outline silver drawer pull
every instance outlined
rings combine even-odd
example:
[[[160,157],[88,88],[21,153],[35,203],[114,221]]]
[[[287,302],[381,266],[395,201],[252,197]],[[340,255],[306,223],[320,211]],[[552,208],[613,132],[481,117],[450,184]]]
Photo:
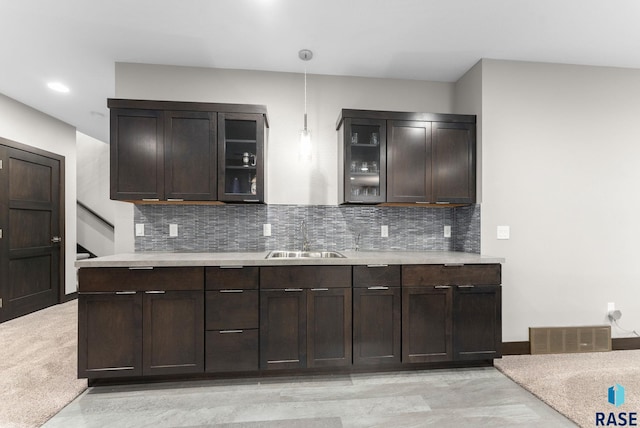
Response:
[[[149,202],[158,202],[159,200],[159,198],[142,198],[142,201]]]
[[[185,200],[182,198],[168,198],[167,201],[170,202],[182,202]]]
[[[149,291],[145,291],[145,294],[165,294],[165,291],[161,290],[153,290]]]
[[[226,289],[222,290],[219,290],[220,293],[243,293],[244,290],[232,289]]]
[[[229,266],[219,266],[220,269],[241,269],[244,267],[241,265],[233,265]]]
[[[304,290],[300,288],[285,288],[284,292],[300,292]]]
[[[310,290],[315,291],[327,291],[330,289],[326,288],[313,288]]]
[[[367,267],[370,268],[384,267],[388,267],[388,264],[368,264]]]
[[[260,200],[258,199],[244,199],[243,202],[254,203],[260,202]]]
[[[450,202],[448,201],[437,201],[436,204],[450,204]]]
[[[458,288],[473,288],[476,286],[472,285],[458,285]]]
[[[155,268],[152,266],[140,266],[138,267],[130,267],[127,269],[132,270],[152,270]]]
[[[464,266],[464,263],[445,263],[444,266],[447,267],[459,267]]]
[[[449,289],[452,287],[448,285],[438,285],[433,287],[436,289]]]
[[[131,295],[136,294],[136,291],[118,291],[114,293],[117,295]]]
[[[387,290],[390,288],[386,286],[372,286],[367,288],[369,290]]]
[[[419,204],[430,204],[433,202],[425,201],[417,201],[414,203]]]
[[[232,334],[243,333],[243,330],[223,330],[218,333],[222,334]]]

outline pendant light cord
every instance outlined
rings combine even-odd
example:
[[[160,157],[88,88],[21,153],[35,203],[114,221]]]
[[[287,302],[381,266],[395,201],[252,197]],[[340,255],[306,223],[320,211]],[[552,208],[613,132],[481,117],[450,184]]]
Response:
[[[307,128],[307,70],[305,65],[304,74],[304,129],[306,132]]]

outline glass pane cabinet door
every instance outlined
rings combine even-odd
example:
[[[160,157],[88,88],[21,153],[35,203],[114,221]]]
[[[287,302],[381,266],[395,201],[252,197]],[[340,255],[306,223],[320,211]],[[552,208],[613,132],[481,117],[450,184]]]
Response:
[[[220,163],[218,185],[219,200],[224,201],[262,202],[264,185],[263,181],[264,149],[264,118],[260,115],[227,113],[219,115],[219,128],[221,135],[219,142],[219,159]]]
[[[345,193],[345,202],[374,203],[386,202],[386,121],[382,120],[356,119],[347,119],[345,129]]]

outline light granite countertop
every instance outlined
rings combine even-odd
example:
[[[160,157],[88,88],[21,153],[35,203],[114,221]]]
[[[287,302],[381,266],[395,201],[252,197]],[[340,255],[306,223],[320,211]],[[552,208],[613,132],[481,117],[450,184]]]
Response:
[[[76,261],[75,266],[79,268],[98,267],[169,267],[192,266],[284,266],[307,265],[360,265],[383,264],[395,265],[408,264],[484,264],[505,263],[505,258],[486,256],[472,253],[437,251],[340,251],[346,258],[267,259],[268,251],[263,252],[225,252],[217,253],[195,252],[148,252],[126,253]]]

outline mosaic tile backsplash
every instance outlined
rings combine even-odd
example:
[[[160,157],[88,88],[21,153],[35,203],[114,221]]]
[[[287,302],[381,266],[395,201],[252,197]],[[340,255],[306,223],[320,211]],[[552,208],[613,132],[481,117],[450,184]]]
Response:
[[[480,253],[480,205],[451,208],[351,206],[242,205],[230,205],[136,205],[134,211],[134,222],[145,224],[145,237],[135,237],[135,252],[161,251],[226,252],[285,250],[302,250],[303,237],[302,224],[304,220],[310,249],[335,250],[354,250],[359,235],[359,250],[460,251]],[[178,237],[169,237],[169,224],[178,224]],[[452,225],[452,238],[443,238],[444,225]],[[271,237],[263,237],[263,224],[271,224]],[[390,235],[384,238],[380,236],[381,225],[388,225]]]

